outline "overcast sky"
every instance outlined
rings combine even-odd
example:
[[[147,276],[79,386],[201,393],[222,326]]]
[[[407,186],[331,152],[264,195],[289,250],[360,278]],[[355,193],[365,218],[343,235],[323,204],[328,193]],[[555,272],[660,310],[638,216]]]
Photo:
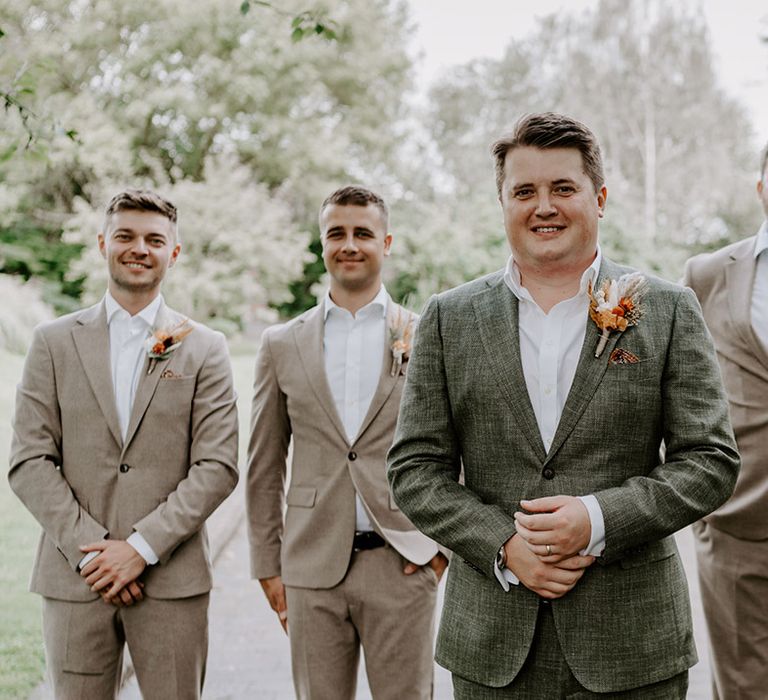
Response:
[[[500,58],[510,38],[522,38],[534,28],[536,18],[560,11],[576,12],[598,4],[595,0],[487,0],[408,0],[417,31],[413,47],[418,57],[419,83],[423,89],[443,68],[479,57]],[[754,147],[758,149],[768,141],[768,44],[760,41],[760,37],[768,35],[768,3],[764,0],[682,0],[703,9],[710,29],[715,57],[722,87],[746,106],[752,119],[757,137]],[[669,0],[679,4],[681,0]]]

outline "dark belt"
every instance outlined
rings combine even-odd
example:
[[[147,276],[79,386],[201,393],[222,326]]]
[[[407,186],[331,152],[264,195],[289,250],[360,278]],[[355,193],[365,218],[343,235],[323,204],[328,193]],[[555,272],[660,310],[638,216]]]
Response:
[[[369,550],[385,546],[386,544],[385,540],[375,531],[356,531],[354,536],[353,545],[353,551],[357,552],[365,550]]]

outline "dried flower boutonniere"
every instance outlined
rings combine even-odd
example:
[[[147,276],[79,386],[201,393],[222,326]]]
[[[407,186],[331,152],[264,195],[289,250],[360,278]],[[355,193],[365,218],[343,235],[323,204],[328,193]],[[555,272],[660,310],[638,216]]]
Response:
[[[182,341],[193,329],[188,319],[183,319],[181,322],[169,329],[161,329],[155,328],[145,342],[149,359],[147,374],[151,374],[157,362],[166,359],[171,355],[173,351],[179,347]]]
[[[637,324],[643,313],[640,304],[648,285],[646,278],[639,271],[622,275],[618,280],[605,280],[599,290],[595,294],[590,283],[588,292],[590,300],[590,317],[602,332],[594,356],[599,358],[605,347],[611,331],[623,332],[629,327]]]
[[[398,374],[402,366],[404,359],[406,359],[411,348],[411,339],[413,323],[413,317],[407,313],[403,314],[399,309],[397,316],[393,321],[389,328],[390,342],[390,347],[393,359],[390,373],[393,377]]]

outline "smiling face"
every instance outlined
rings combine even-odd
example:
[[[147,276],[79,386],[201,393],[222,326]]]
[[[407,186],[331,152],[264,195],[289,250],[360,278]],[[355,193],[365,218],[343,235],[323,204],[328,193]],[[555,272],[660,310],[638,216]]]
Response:
[[[522,273],[550,274],[554,273],[581,274],[594,260],[597,248],[598,220],[602,217],[607,194],[604,185],[596,193],[593,183],[585,172],[581,152],[575,148],[551,148],[543,149],[525,146],[512,149],[507,152],[504,165],[504,176],[500,196],[506,231],[514,259]]]
[[[375,295],[381,285],[381,271],[384,257],[389,255],[392,236],[387,233],[384,217],[377,206],[369,203],[365,206],[332,204],[325,207],[320,215],[321,238],[324,264],[331,278],[331,295],[338,304],[338,295]]]
[[[99,250],[107,261],[110,279],[108,285],[109,291],[116,300],[129,310],[137,306],[139,310],[159,293],[161,283],[167,271],[175,262],[181,247],[177,240],[174,224],[161,213],[128,209],[115,212],[108,217],[105,232],[98,235]]]

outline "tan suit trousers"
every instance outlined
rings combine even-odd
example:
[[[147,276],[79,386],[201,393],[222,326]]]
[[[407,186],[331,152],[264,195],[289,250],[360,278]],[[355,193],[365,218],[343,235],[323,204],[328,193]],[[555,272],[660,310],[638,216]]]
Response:
[[[764,700],[768,695],[768,540],[749,541],[736,538],[703,522],[694,523],[701,594],[708,628],[711,646],[714,700]]]
[[[146,597],[140,602],[126,608],[118,608],[99,599],[89,602],[70,602],[43,597],[43,629],[48,671],[57,700],[104,700],[116,698],[120,680],[124,645],[128,645],[142,696],[146,700],[198,700],[201,696],[208,645],[207,616],[209,597],[207,593],[199,596],[167,600]]]
[[[433,635],[437,577],[428,564],[409,576],[402,574],[406,560],[389,546],[353,554],[349,568],[343,580],[331,589],[286,588],[293,677],[297,698],[301,700],[354,700],[360,647],[363,651],[366,671],[373,700],[427,700],[432,697],[433,677]]]

